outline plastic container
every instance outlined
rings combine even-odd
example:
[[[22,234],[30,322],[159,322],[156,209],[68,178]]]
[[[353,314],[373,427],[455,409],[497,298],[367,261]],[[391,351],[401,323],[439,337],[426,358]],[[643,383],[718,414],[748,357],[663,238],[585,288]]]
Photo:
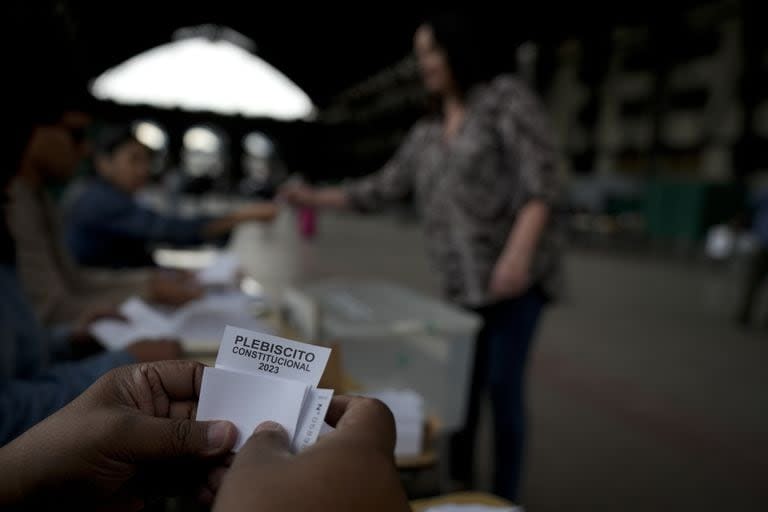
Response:
[[[464,423],[476,335],[480,322],[477,316],[467,311],[396,285],[375,281],[351,281],[334,280],[317,283],[301,289],[317,302],[319,313],[319,338],[327,342],[337,343],[341,346],[344,371],[368,392],[387,389],[412,389],[424,397],[427,413],[438,417],[443,430],[451,432],[460,429]]]

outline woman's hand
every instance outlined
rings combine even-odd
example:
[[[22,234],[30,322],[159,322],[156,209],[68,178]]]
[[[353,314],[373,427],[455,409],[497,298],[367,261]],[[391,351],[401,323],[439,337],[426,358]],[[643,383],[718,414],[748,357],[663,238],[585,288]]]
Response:
[[[35,507],[134,510],[142,508],[145,496],[170,492],[180,481],[185,488],[194,488],[206,482],[209,472],[222,462],[235,443],[237,429],[228,422],[194,422],[203,366],[192,361],[166,361],[166,362],[126,366],[109,372],[71,403],[0,450],[0,504],[23,504]]]
[[[327,421],[337,429],[321,437],[316,444],[295,455],[290,453],[288,436],[279,425],[269,422],[260,425],[236,456],[229,471],[225,475],[213,509],[218,512],[249,511],[274,512],[322,510],[331,510],[335,512],[382,511],[393,512],[409,510],[408,503],[400,482],[393,456],[395,437],[394,423],[391,412],[380,402],[368,398],[335,397],[328,412]]]
[[[278,192],[278,198],[293,206],[299,207],[308,206],[315,206],[316,200],[316,189],[300,181],[291,181],[281,186]]]
[[[279,210],[277,204],[273,202],[259,202],[250,204],[239,209],[234,214],[240,222],[253,221],[266,222],[270,222],[275,219]]]
[[[503,255],[497,262],[493,270],[489,290],[491,298],[495,300],[500,300],[517,297],[523,294],[531,286],[530,267],[530,256],[515,253],[508,255]]]

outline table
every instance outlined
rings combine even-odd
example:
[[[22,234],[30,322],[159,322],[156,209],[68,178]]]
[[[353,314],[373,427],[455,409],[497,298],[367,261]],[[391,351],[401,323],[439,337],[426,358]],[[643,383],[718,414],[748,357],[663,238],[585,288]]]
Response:
[[[413,512],[423,512],[431,507],[448,504],[467,504],[482,505],[500,507],[511,507],[515,505],[505,500],[494,495],[480,492],[462,492],[449,494],[432,498],[415,500],[411,502],[411,507]]]

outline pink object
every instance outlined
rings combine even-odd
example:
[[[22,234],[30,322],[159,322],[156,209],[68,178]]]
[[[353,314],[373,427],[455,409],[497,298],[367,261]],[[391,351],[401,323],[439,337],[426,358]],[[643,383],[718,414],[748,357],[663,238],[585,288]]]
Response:
[[[316,220],[317,214],[314,208],[308,207],[301,207],[298,212],[299,231],[303,238],[308,239],[313,238],[316,233],[317,222]]]

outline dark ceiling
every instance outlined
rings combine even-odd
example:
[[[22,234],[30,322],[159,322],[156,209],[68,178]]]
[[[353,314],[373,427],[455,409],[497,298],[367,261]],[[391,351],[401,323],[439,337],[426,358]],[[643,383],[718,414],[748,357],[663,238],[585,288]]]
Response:
[[[349,6],[331,5],[327,2],[298,3],[292,2],[161,2],[156,0],[106,1],[99,2],[70,0],[63,3],[80,49],[80,58],[91,77],[141,51],[169,41],[174,30],[187,26],[210,23],[228,26],[255,40],[258,54],[298,83],[318,105],[324,106],[339,92],[403,57],[409,51],[413,30],[434,8],[425,3],[381,2],[358,2]],[[512,41],[526,40],[551,41],[574,35],[584,35],[622,23],[653,23],[697,2],[681,1],[584,2],[540,0],[532,2],[504,2],[503,13],[499,3],[482,5],[473,2],[474,10],[489,14]]]

